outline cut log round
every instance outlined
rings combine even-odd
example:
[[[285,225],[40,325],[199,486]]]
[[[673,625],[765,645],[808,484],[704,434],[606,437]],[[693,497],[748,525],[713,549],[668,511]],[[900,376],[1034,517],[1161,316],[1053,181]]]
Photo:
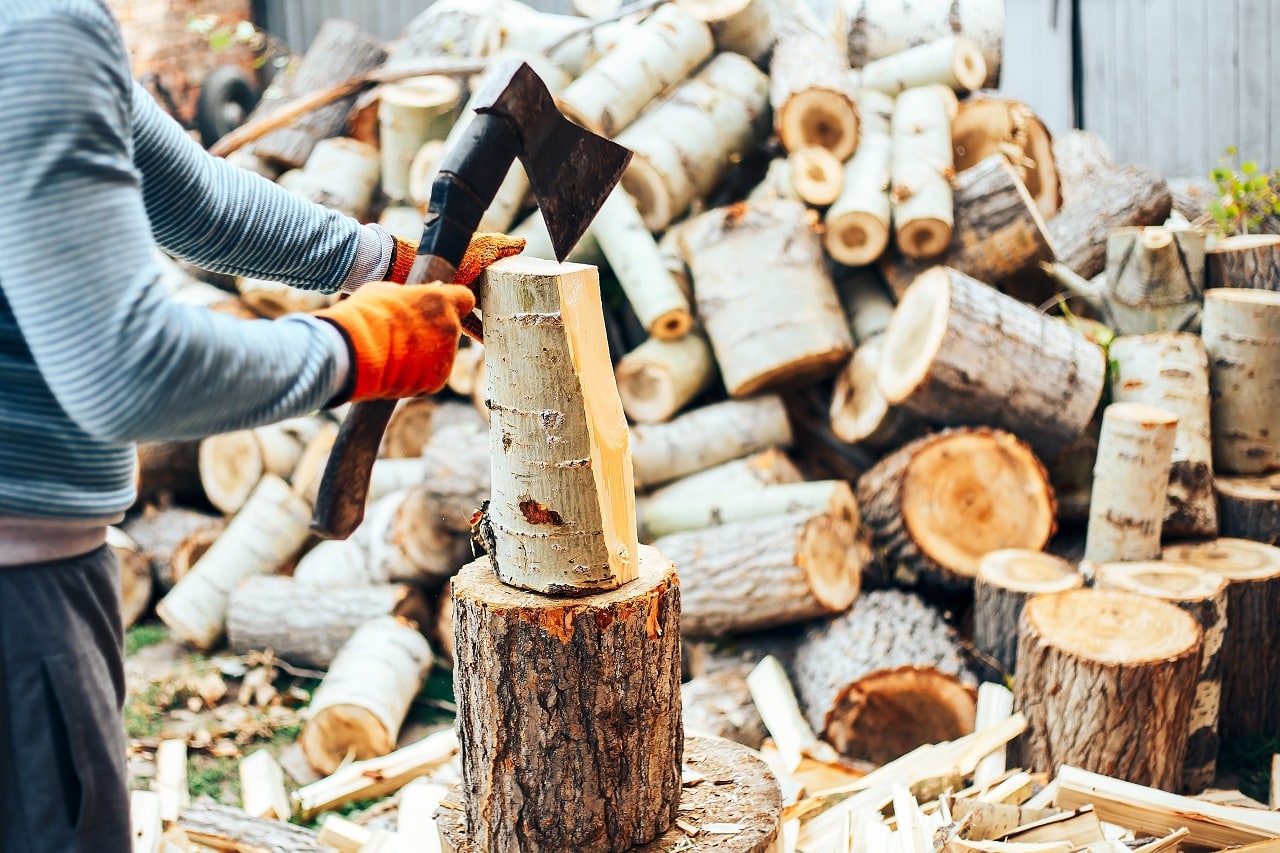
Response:
[[[148,507],[141,513],[128,519],[121,525],[121,529],[133,539],[149,561],[155,583],[160,594],[167,593],[176,581],[172,567],[177,550],[187,538],[198,532],[207,530],[212,532],[214,538],[225,526],[225,520],[220,517],[176,506],[162,508]]]
[[[1113,229],[1126,226],[1160,225],[1167,219],[1171,210],[1172,200],[1166,181],[1160,174],[1147,167],[1132,165],[1107,171],[1090,182],[1088,193],[1065,207],[1048,221],[1049,238],[1057,251],[1058,261],[1085,279],[1090,279],[1104,271],[1106,265],[1108,236]]]
[[[893,99],[882,93],[864,90],[859,92],[857,101],[861,125],[859,146],[846,164],[842,192],[826,213],[824,241],[828,252],[834,260],[847,266],[859,266],[872,263],[881,256],[888,244],[891,215],[890,191],[893,150],[890,138],[890,124],[894,109]]]
[[[296,418],[250,430],[244,430],[211,436],[201,441],[199,451],[199,471],[204,490],[215,507],[230,516],[240,511],[265,473],[285,480],[292,476],[306,446],[319,432],[326,419],[316,418]]]
[[[443,141],[453,123],[454,113],[461,99],[461,90],[457,82],[448,77],[432,75],[381,86],[378,110],[382,189],[392,201],[412,199],[410,177],[412,164],[424,145],[433,140]],[[419,216],[419,233],[422,224]]]
[[[951,121],[955,107],[955,94],[944,87],[933,85],[908,90],[896,98],[891,124],[891,197],[895,244],[900,252],[914,258],[929,258],[941,254],[950,243],[953,231],[954,209],[951,181],[955,174],[951,137]]]
[[[808,5],[800,0],[772,0],[771,22],[777,36],[769,64],[770,96],[776,133],[787,151],[813,145],[829,149],[842,163],[852,155],[858,145],[859,125],[854,86],[846,58]]]
[[[1227,474],[1261,474],[1280,469],[1280,400],[1280,293],[1258,290],[1220,288],[1206,291],[1201,334],[1210,359],[1210,385],[1214,401],[1212,409],[1213,460],[1215,471]]]
[[[1197,334],[1164,332],[1148,335],[1119,337],[1111,343],[1108,351],[1113,373],[1112,399],[1117,402],[1137,402],[1162,407],[1178,417],[1162,531],[1163,535],[1214,536],[1218,534],[1218,516],[1213,490],[1208,359],[1203,342]]]
[[[422,145],[415,154],[410,164],[407,179],[409,198],[417,207],[429,203],[431,190],[435,175],[444,159],[446,148],[443,140],[430,140]],[[422,216],[420,209],[416,221],[418,234],[414,236],[406,236],[405,239],[417,239],[421,236],[422,224]]]
[[[695,330],[677,340],[649,339],[619,360],[614,371],[624,411],[635,423],[658,423],[668,421],[712,383],[718,373],[710,345],[700,330]]]
[[[741,54],[757,64],[763,65],[773,47],[776,36],[771,20],[771,11],[768,0],[677,0],[677,4],[709,25],[717,51]]]
[[[1104,589],[1119,589],[1168,601],[1189,614],[1201,629],[1203,638],[1202,657],[1189,724],[1187,752],[1181,779],[1181,792],[1194,794],[1211,786],[1215,778],[1219,741],[1218,730],[1224,643],[1227,626],[1227,581],[1220,576],[1204,572],[1192,566],[1166,561],[1094,564],[1095,586]]]
[[[153,589],[153,579],[150,563],[145,553],[129,535],[117,527],[108,527],[107,532],[107,543],[115,555],[120,570],[121,588],[121,614],[124,627],[128,628],[138,621],[147,610],[151,602]]]
[[[693,279],[698,312],[716,356],[729,395],[742,398],[764,391],[802,385],[833,372],[850,357],[852,343],[828,269],[821,241],[813,227],[813,214],[799,203],[783,200],[717,209],[703,215],[683,229],[683,241]],[[757,281],[759,286],[744,288],[748,281]]]
[[[1247,288],[1280,291],[1280,236],[1268,234],[1252,234],[1226,237],[1218,240],[1213,247],[1206,250],[1205,288]]]
[[[1106,364],[1102,350],[1073,328],[948,267],[936,267],[921,275],[903,296],[885,335],[878,376],[879,387],[890,405],[900,405],[938,424],[983,423],[1007,429],[1029,442],[1044,459],[1051,459],[1084,431],[1096,409],[1105,384]]]
[[[1200,314],[1205,276],[1205,234],[1196,230],[1173,230],[1160,226],[1115,228],[1108,236],[1104,313],[1109,325],[1118,335],[1131,335],[1162,331],[1178,331],[1193,328]]]
[[[680,660],[680,587],[670,560],[646,545],[638,552],[638,578],[614,590],[574,599],[532,594],[501,584],[484,559],[465,566],[453,582],[455,633],[455,677],[468,830],[478,850],[624,851],[653,840],[675,822],[681,785]]]
[[[743,669],[730,668],[695,678],[681,685],[682,713],[686,737],[708,734],[727,739],[757,750],[769,735],[768,731],[754,703]]]
[[[1280,545],[1280,476],[1247,477],[1220,475],[1215,480],[1214,486],[1217,497],[1219,531],[1222,536],[1254,540],[1270,545]]]
[[[182,539],[174,549],[169,566],[169,574],[170,584],[166,592],[179,582],[215,543],[224,531],[226,524],[224,522],[218,526],[203,527]]]
[[[1005,32],[1005,3],[1000,0],[912,0],[840,0],[836,5],[836,31],[839,38],[846,39],[849,59],[855,68],[946,36],[960,34],[972,40],[981,50],[986,68],[984,88],[995,88],[999,85]]]
[[[846,609],[858,594],[862,569],[873,559],[869,545],[859,534],[857,508],[847,491],[842,502],[828,509],[803,511],[675,534],[657,539],[654,545],[680,566],[683,607],[681,630],[685,637],[708,637],[798,623]]]
[[[645,535],[655,538],[685,531],[692,531],[738,522],[768,518],[800,511],[834,509],[853,512],[855,525],[861,524],[849,484],[841,480],[817,480],[766,486],[742,492],[718,493],[707,491],[670,495],[656,495],[646,500],[644,510]]]
[[[819,146],[801,146],[791,151],[788,157],[791,184],[797,197],[810,207],[825,207],[833,203],[841,194],[845,179],[842,161],[827,149]]]
[[[987,76],[986,61],[976,43],[963,35],[949,35],[867,63],[856,73],[860,88],[896,95],[910,88],[935,84],[941,84],[961,93],[981,88]]]
[[[138,444],[137,495],[136,504],[167,503],[171,502],[196,507],[206,507],[209,503],[198,475],[198,442],[194,441],[177,442],[143,442]]]
[[[1025,607],[1020,624],[1017,672],[1015,678],[1015,706],[1025,714],[1029,724],[1022,741],[1022,761],[1030,770],[1053,774],[1064,764],[1142,785],[1172,790],[1178,787],[1187,748],[1188,727],[1201,662],[1202,634],[1194,619],[1169,603],[1123,591],[1082,589],[1034,597]]]
[[[621,184],[635,200],[648,229],[657,233],[684,213],[695,199],[705,197],[717,185],[728,167],[751,149],[762,133],[762,124],[768,113],[768,78],[745,57],[723,52],[618,136],[616,141],[635,153]]]
[[[1222,694],[1220,704],[1219,733],[1224,743],[1259,734],[1274,736],[1280,729],[1280,625],[1274,614],[1280,612],[1280,549],[1248,540],[1221,538],[1205,542],[1166,546],[1162,553],[1162,560],[1192,565],[1227,578],[1227,628],[1223,652]]]
[[[982,428],[947,430],[916,440],[885,457],[857,481],[857,501],[878,549],[901,582],[948,589],[970,586],[983,557],[992,551],[1008,548],[1043,550],[1054,530],[1054,499],[1043,466],[1027,446],[1011,434]]]
[[[228,604],[227,633],[229,647],[237,654],[270,649],[279,657],[294,665],[328,669],[343,646],[364,623],[384,616],[397,616],[425,631],[429,626],[430,610],[424,595],[413,587],[397,584],[351,588],[315,588],[288,577],[255,577],[248,580],[231,593]]]
[[[877,377],[882,351],[882,339],[875,339],[859,346],[850,362],[836,378],[831,403],[831,428],[836,437],[851,444],[863,444],[873,448],[896,447],[919,435],[924,429],[919,419],[903,408],[889,405],[879,387]]]
[[[1043,123],[1029,106],[1017,100],[983,97],[970,97],[960,105],[951,127],[955,170],[960,173],[996,153],[1002,153],[1009,159],[1032,197],[1042,216],[1048,219],[1057,213],[1062,204],[1051,136]]]
[[[976,648],[999,664],[1006,674],[1016,671],[1018,623],[1027,601],[1036,594],[1059,592],[1083,586],[1084,578],[1069,562],[1047,553],[1018,549],[1001,549],[981,557],[974,588],[973,641]]]
[[[318,774],[329,775],[346,759],[362,760],[387,754],[395,748],[397,736],[413,699],[420,689],[432,665],[432,653],[426,640],[417,628],[393,616],[386,616],[365,622],[343,646],[314,694],[298,741],[309,764]]]
[[[950,740],[973,731],[976,711],[975,679],[966,667],[960,643],[936,612],[914,596],[894,590],[878,590],[862,596],[846,614],[810,626],[794,649],[789,669],[803,711],[816,732],[844,755],[884,764],[923,744]]]

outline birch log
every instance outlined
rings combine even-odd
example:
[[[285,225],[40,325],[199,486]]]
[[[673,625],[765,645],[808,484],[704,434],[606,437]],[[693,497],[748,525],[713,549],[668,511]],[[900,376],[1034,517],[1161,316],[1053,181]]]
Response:
[[[887,455],[861,477],[857,484],[857,501],[878,551],[901,583],[946,589],[962,588],[971,584],[986,553],[1004,548],[1043,549],[1054,530],[1054,499],[1043,466],[1027,446],[1009,433],[980,428],[950,430],[920,438]]]
[[[1052,218],[1062,205],[1062,201],[1052,139],[1046,127],[1027,104],[1011,99],[971,96],[961,103],[952,123],[951,131],[956,171],[960,172],[973,166],[995,153],[1002,153],[1008,158],[1033,198],[1041,215],[1047,219]]]
[[[378,182],[380,166],[378,149],[372,145],[352,138],[337,137],[317,141],[304,168],[285,173],[276,181],[283,187],[311,201],[334,209],[362,221],[368,218]]]
[[[937,267],[921,275],[903,296],[884,337],[877,383],[890,405],[900,405],[938,424],[983,423],[1009,430],[1029,442],[1042,457],[1050,460],[1085,430],[1101,398],[1107,369],[1102,351],[1073,328],[950,268]]]
[[[877,376],[882,356],[883,342],[880,337],[858,346],[848,365],[837,375],[832,394],[830,413],[832,433],[842,441],[877,448],[897,447],[924,431],[920,420],[907,410],[899,406],[890,406],[878,385]]]
[[[813,10],[801,0],[772,0],[771,22],[777,35],[769,65],[770,95],[775,131],[788,152],[803,146],[814,145],[829,149],[842,163],[852,155],[858,145],[859,125],[854,86],[844,54],[819,22]]]
[[[461,88],[453,79],[438,75],[410,79],[382,86],[378,106],[381,185],[383,191],[393,202],[412,199],[410,176],[412,163],[425,144],[434,140],[444,141],[452,124],[461,98]],[[422,224],[419,216],[418,228],[420,233]]]
[[[107,532],[107,544],[114,553],[119,566],[121,587],[120,601],[122,622],[125,628],[132,626],[147,610],[151,602],[153,590],[153,578],[150,563],[145,553],[129,535],[118,527],[108,527]]]
[[[766,485],[762,488],[743,492],[715,493],[708,491],[651,497],[644,502],[644,530],[649,537],[659,537],[685,531],[698,530],[743,521],[768,518],[800,511],[825,509],[833,506],[850,507],[858,524],[857,508],[848,484],[840,480],[814,480],[805,482]]]
[[[890,124],[894,107],[892,98],[879,92],[863,90],[856,96],[861,125],[859,147],[845,165],[843,189],[826,214],[824,244],[833,259],[847,266],[859,266],[871,263],[883,253],[889,241],[891,217],[890,187],[893,151],[890,139]]]
[[[1215,481],[1220,536],[1258,541],[1270,545],[1280,544],[1280,476],[1272,475],[1257,477],[1219,475]]]
[[[935,84],[945,85],[959,93],[967,92],[980,88],[987,76],[986,61],[976,42],[962,35],[949,35],[867,63],[856,74],[860,88],[879,91],[889,95],[896,95],[910,88]]]
[[[1178,786],[1186,754],[1188,730],[1201,660],[1202,640],[1200,628],[1192,617],[1168,603],[1124,591],[1083,589],[1034,597],[1025,607],[1020,624],[1017,672],[1015,676],[1015,705],[1029,720],[1022,742],[1022,761],[1031,770],[1053,774],[1065,764],[1140,784],[1172,790]]]
[[[707,24],[712,34],[717,51],[741,54],[758,65],[763,65],[772,50],[776,36],[771,17],[771,11],[768,0],[677,0],[677,4]]]
[[[843,162],[827,149],[819,146],[800,146],[790,152],[787,159],[791,185],[797,198],[812,207],[828,207],[843,191],[844,173]]]
[[[895,304],[881,278],[874,269],[867,268],[860,270],[849,270],[836,282],[840,300],[850,324],[851,333],[856,344],[861,345],[869,343],[883,335],[887,329],[895,309]]]
[[[1019,620],[1028,600],[1038,594],[1059,592],[1080,587],[1085,583],[1082,576],[1068,561],[1043,552],[1019,549],[1000,549],[981,557],[974,588],[973,639],[975,647],[994,661],[1007,673],[1015,673]]]
[[[1159,225],[1167,219],[1171,209],[1172,199],[1166,181],[1157,172],[1142,166],[1127,166],[1106,171],[1091,182],[1088,193],[1060,211],[1048,221],[1049,238],[1056,248],[1058,261],[1085,279],[1090,279],[1105,270],[1108,236],[1115,227]]]
[[[1205,274],[1205,236],[1203,232],[1188,229],[1175,231],[1161,226],[1116,228],[1108,236],[1104,316],[1117,334],[1130,335],[1161,331],[1177,331],[1193,329],[1199,319],[1203,298]]]
[[[621,184],[636,201],[646,226],[653,232],[661,231],[685,212],[696,198],[706,197],[719,182],[730,165],[751,150],[761,136],[768,111],[769,78],[742,56],[726,52],[715,57],[700,71],[616,137],[616,141],[635,153]]]
[[[1113,373],[1112,396],[1113,401],[1144,403],[1168,410],[1178,417],[1162,528],[1165,535],[1214,536],[1218,534],[1218,516],[1213,487],[1208,359],[1203,342],[1197,335],[1177,331],[1137,336],[1122,336],[1113,341],[1108,350]]]
[[[1206,290],[1201,334],[1209,356],[1211,389],[1213,397],[1212,415],[1213,459],[1215,471],[1227,474],[1257,475],[1280,469],[1280,386],[1280,292],[1226,288]]]
[[[712,210],[688,225],[681,234],[692,275],[698,312],[714,351],[726,389],[733,398],[804,384],[829,374],[848,359],[853,345],[827,268],[820,238],[813,229],[812,214],[797,202],[777,201]],[[744,288],[743,283],[755,280],[759,286]]]
[[[432,665],[430,646],[417,628],[393,616],[386,616],[365,622],[342,647],[314,694],[298,741],[309,764],[318,773],[329,776],[347,758],[361,760],[388,754],[395,748],[397,736],[413,699],[420,689]]]
[[[1096,564],[1093,568],[1096,586],[1103,589],[1119,589],[1167,601],[1188,613],[1201,629],[1203,640],[1202,656],[1188,730],[1187,752],[1181,778],[1181,792],[1198,793],[1213,785],[1219,742],[1218,730],[1224,643],[1227,627],[1227,581],[1220,576],[1204,572],[1192,566],[1181,566],[1173,561]]]
[[[176,581],[173,575],[172,565],[175,553],[183,541],[198,531],[211,530],[216,536],[225,526],[225,521],[220,517],[176,506],[161,507],[148,507],[140,513],[129,518],[121,525],[121,529],[136,543],[149,563],[154,582],[160,595],[166,594]]]
[[[265,473],[287,480],[291,477],[308,443],[317,436],[329,419],[313,417],[290,419],[254,429],[224,433],[206,438],[200,444],[198,462],[201,481],[211,503],[225,514],[234,515],[240,510]]]
[[[922,258],[937,256],[946,249],[952,237],[954,214],[951,181],[955,173],[951,139],[951,120],[955,105],[955,94],[936,84],[905,91],[896,99],[891,124],[891,198],[895,243],[899,251],[908,256]]]
[[[177,824],[184,830],[190,841],[217,850],[233,851],[252,850],[269,850],[275,853],[314,853],[321,848],[315,831],[277,819],[255,818],[238,808],[204,800],[199,800],[183,810]]]
[[[981,50],[986,68],[983,87],[994,89],[999,85],[1005,26],[1005,4],[999,0],[889,0],[837,0],[835,32],[846,41],[850,63],[857,69],[871,62],[952,34],[960,34],[974,41]]]
[[[1205,288],[1249,288],[1273,291],[1280,291],[1280,235],[1255,234],[1232,236],[1217,240],[1213,246],[1206,250]]]
[[[757,751],[769,734],[753,701],[743,669],[727,669],[694,678],[681,685],[682,713],[686,735],[704,733],[734,741]]]
[[[976,709],[975,679],[967,669],[959,642],[940,616],[916,597],[896,590],[881,590],[865,594],[845,614],[812,624],[794,648],[788,668],[804,713],[815,731],[844,755],[884,764],[923,744],[950,740],[973,731]]]
[[[709,387],[716,377],[717,369],[710,345],[701,330],[694,330],[677,340],[649,339],[619,360],[614,371],[624,411],[633,422],[650,424],[668,421],[688,403]]]
[[[1076,200],[1090,192],[1092,182],[1101,175],[1114,169],[1115,165],[1106,144],[1095,133],[1074,129],[1052,137],[1052,154],[1058,176],[1063,205],[1074,204]]]

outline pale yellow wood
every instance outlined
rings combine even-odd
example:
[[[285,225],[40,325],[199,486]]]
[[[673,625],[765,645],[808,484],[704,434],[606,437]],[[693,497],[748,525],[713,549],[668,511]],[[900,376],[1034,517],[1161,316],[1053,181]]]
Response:
[[[135,790],[130,792],[130,819],[132,826],[132,853],[157,853],[161,841],[162,829],[160,795],[151,791]]]
[[[238,768],[241,785],[242,804],[245,811],[253,817],[272,818],[287,821],[291,815],[290,803],[285,785],[283,769],[266,749],[258,749],[241,760]]]
[[[329,846],[342,853],[359,853],[366,843],[372,839],[373,832],[367,828],[333,813],[326,818],[320,828],[317,838],[318,843]]]
[[[938,255],[946,249],[951,239],[954,217],[951,183],[954,170],[950,125],[955,96],[945,87],[935,85],[910,89],[897,96],[891,124],[892,164],[891,170],[893,222],[896,245],[905,256],[926,258]]]
[[[453,114],[459,104],[461,93],[459,83],[440,74],[408,79],[381,87],[378,108],[379,130],[379,146],[381,158],[381,185],[385,194],[394,201],[410,199],[410,176],[412,163],[424,144],[431,140],[443,140],[453,123]],[[420,237],[422,223],[419,217],[419,234],[411,239]]]
[[[1013,712],[1013,692],[1003,685],[989,682],[980,685],[978,691],[975,731],[984,731],[1011,716]],[[978,787],[990,784],[1005,773],[1006,751],[1002,745],[983,759],[974,771],[973,784]]]
[[[827,763],[835,763],[839,759],[833,748],[819,739],[805,720],[790,681],[780,663],[772,656],[767,656],[747,675],[747,683],[757,708],[778,750],[783,768],[789,773],[796,770],[805,756]]]

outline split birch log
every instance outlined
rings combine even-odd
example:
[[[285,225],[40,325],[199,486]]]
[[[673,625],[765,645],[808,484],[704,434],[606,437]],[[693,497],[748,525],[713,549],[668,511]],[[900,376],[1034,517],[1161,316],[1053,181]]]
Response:
[[[841,480],[817,480],[773,485],[740,492],[719,492],[701,491],[694,493],[655,494],[644,501],[644,532],[648,537],[655,538],[686,531],[695,531],[727,524],[769,518],[801,511],[815,511],[839,508],[851,510],[856,527],[861,523],[849,484]]]
[[[327,419],[317,418],[296,418],[250,430],[243,430],[210,436],[199,443],[199,476],[211,503],[225,514],[234,515],[240,510],[265,474],[284,479],[291,477],[308,442],[316,436]]]
[[[1164,601],[1115,590],[1082,589],[1035,597],[1027,603],[1020,621],[1014,705],[1027,717],[1028,727],[1022,738],[1022,761],[1030,770],[1055,774],[1064,763],[1138,784],[1174,790],[1179,783],[1187,748],[1188,729],[1203,647],[1200,628],[1192,617]]]
[[[995,286],[1054,257],[1054,249],[1048,237],[1046,224],[1014,168],[1002,154],[995,154],[958,174],[953,182],[954,221],[950,242],[938,257],[928,260],[906,256],[899,252],[888,253],[881,259],[879,270],[895,295],[900,297],[917,277],[934,264],[945,265],[985,283]]]
[[[150,570],[155,584],[160,594],[167,593],[176,581],[172,568],[175,553],[187,537],[201,531],[211,531],[214,539],[227,523],[220,517],[180,507],[172,506],[162,508],[148,507],[140,514],[125,521],[120,527],[137,545],[150,564]]]
[[[1189,614],[1201,629],[1203,639],[1202,656],[1188,730],[1187,751],[1182,773],[1180,790],[1185,793],[1199,793],[1212,785],[1215,778],[1219,740],[1218,731],[1224,644],[1227,628],[1227,581],[1220,576],[1169,561],[1094,564],[1093,569],[1096,587],[1104,589],[1119,589],[1167,601]]]
[[[1217,501],[1219,532],[1221,536],[1253,540],[1270,545],[1280,544],[1280,477],[1273,475],[1258,477],[1232,476],[1223,475],[1216,477],[1214,485]]]
[[[1173,230],[1160,226],[1116,228],[1108,235],[1107,252],[1106,286],[1099,300],[1104,320],[1119,335],[1131,335],[1162,331],[1181,331],[1195,328],[1199,320],[1205,281],[1205,236],[1203,232],[1192,230]]]
[[[1220,473],[1256,475],[1280,469],[1280,405],[1280,293],[1257,290],[1220,288],[1206,291],[1201,333],[1209,357],[1212,398],[1213,468]]]
[[[776,37],[771,18],[771,11],[768,0],[677,0],[678,5],[709,25],[717,51],[741,54],[757,64],[763,66],[772,50]]]
[[[775,130],[784,148],[789,152],[804,146],[817,146],[829,149],[841,163],[850,157],[858,146],[859,123],[854,86],[844,54],[809,6],[801,0],[771,0],[771,21],[776,38],[769,64],[771,102]]]
[[[202,507],[207,506],[208,502],[197,472],[199,442],[192,441],[176,442],[142,442],[137,445],[138,464],[137,473],[137,493],[136,504],[177,503],[189,506]]]
[[[929,0],[922,2],[916,0],[840,0],[836,4],[836,31],[839,38],[846,41],[849,59],[854,68],[861,68],[872,62],[953,34],[963,35],[979,46],[985,65],[984,89],[999,86],[1005,26],[1005,4],[999,0]]]
[[[667,263],[654,238],[646,226],[633,199],[622,187],[616,187],[591,223],[591,230],[638,320],[651,337],[663,340],[675,340],[685,337],[693,327],[693,318],[688,299],[668,270]]]
[[[631,449],[636,486],[653,487],[771,447],[789,447],[794,437],[781,397],[772,394],[747,400],[721,402],[690,411],[664,424],[641,424],[631,428]]]
[[[798,623],[845,610],[858,595],[862,570],[873,558],[871,549],[859,532],[857,507],[848,489],[835,495],[827,507],[672,534],[655,540],[654,546],[680,566],[682,605],[681,631],[684,637],[709,637]]]
[[[675,822],[680,789],[682,728],[679,715],[681,591],[671,561],[646,545],[637,552],[635,581],[588,597],[533,596],[499,582],[484,559],[466,565],[453,581],[457,701],[468,831],[477,850],[621,851],[649,842]],[[542,700],[554,692],[561,698],[552,704]]]
[[[1019,620],[1028,600],[1038,594],[1059,592],[1083,586],[1084,577],[1066,560],[1042,552],[1019,549],[1003,549],[991,552],[981,558],[974,587],[973,640],[976,648],[996,662],[1008,674],[1016,671],[1017,638]]]
[[[1058,261],[1085,279],[1092,278],[1106,269],[1108,238],[1113,229],[1128,226],[1160,225],[1168,218],[1172,203],[1167,183],[1157,172],[1142,166],[1126,166],[1103,173],[1091,182],[1090,192],[1071,204],[1066,206],[1048,221],[1049,238],[1056,248]]]
[[[484,314],[487,393],[492,457],[493,495],[482,524],[493,569],[505,583],[549,594],[582,594],[614,588],[635,578],[637,553],[633,477],[627,425],[613,377],[606,343],[597,269],[578,265],[560,265],[535,259],[510,258],[487,269],[479,299]]]
[[[272,818],[282,821],[290,821],[292,814],[289,797],[285,786],[283,769],[266,749],[259,749],[243,757],[238,766],[243,808],[251,817]]]
[[[317,141],[304,169],[284,173],[276,183],[307,199],[363,221],[368,218],[378,183],[380,166],[378,149],[372,145],[352,138],[336,137]]]
[[[120,600],[122,621],[125,628],[132,626],[147,610],[151,602],[153,591],[153,578],[150,563],[145,553],[131,537],[118,527],[107,527],[107,544],[114,553],[120,570],[121,590]]]
[[[851,355],[852,343],[827,266],[820,239],[813,227],[813,215],[798,202],[779,201],[718,209],[706,213],[683,229],[683,241],[693,279],[698,312],[714,351],[726,389],[732,397],[746,397],[764,391],[801,385],[830,374]],[[760,280],[760,287],[744,288],[742,282]]]
[[[200,800],[184,809],[177,824],[183,828],[191,841],[214,849],[227,851],[268,850],[278,853],[315,853],[321,849],[316,833],[309,829],[279,820],[253,817],[237,807],[218,804],[209,800]]]
[[[290,82],[288,97],[292,99],[339,84],[381,65],[387,56],[383,44],[351,23],[339,20],[328,20],[320,29]],[[260,158],[284,168],[300,168],[306,163],[318,141],[341,133],[355,98],[354,94],[305,114],[287,127],[272,132],[262,137],[254,146],[253,153]]]
[[[976,709],[976,681],[966,667],[960,643],[936,612],[911,595],[894,590],[878,590],[862,596],[845,614],[811,625],[794,649],[789,670],[803,709],[815,732],[846,756],[884,764],[921,745],[950,740],[973,731]]]
[[[1213,247],[1205,251],[1205,288],[1249,288],[1273,291],[1280,291],[1280,236],[1268,234],[1253,234],[1226,237],[1216,241]]]
[[[1152,560],[1158,558],[1177,428],[1179,417],[1168,409],[1137,402],[1119,402],[1108,405],[1104,411],[1095,467],[1084,559],[1095,562]]]
[[[404,201],[412,198],[410,191],[410,172],[413,161],[426,143],[433,140],[444,141],[454,121],[454,115],[461,99],[461,89],[457,82],[446,76],[432,75],[382,85],[378,107],[381,185],[384,192],[392,201]],[[419,233],[422,224],[419,216]]]
[[[825,215],[825,246],[833,259],[847,266],[859,266],[872,263],[884,252],[889,240],[891,217],[890,187],[893,157],[890,130],[894,106],[892,98],[882,93],[865,90],[858,92],[857,103],[861,126],[858,148],[846,163],[842,191]]]
[[[1047,219],[1052,218],[1062,206],[1062,201],[1052,139],[1046,127],[1027,104],[1011,99],[983,97],[969,97],[961,104],[952,122],[951,132],[956,172],[964,171],[996,153],[1003,153],[1017,172],[1036,204],[1041,215]]]
[[[343,646],[364,623],[384,616],[396,616],[426,632],[431,616],[426,599],[418,589],[401,584],[346,588],[317,588],[288,577],[255,577],[247,580],[231,593],[228,604],[227,629],[228,646],[237,654],[270,649],[279,657],[294,665],[328,669]]]
[[[955,107],[955,94],[937,85],[914,88],[904,92],[896,98],[891,124],[891,197],[895,243],[899,251],[910,257],[923,258],[936,256],[943,252],[951,241],[954,219],[951,181],[955,174],[951,137],[951,121]]]
[[[832,395],[830,414],[832,432],[842,441],[874,448],[897,447],[919,435],[923,429],[919,419],[903,408],[889,405],[879,387],[877,378],[882,352],[882,340],[877,338],[858,346],[849,364],[837,375]]]
[[[713,54],[714,48],[711,32],[706,24],[676,3],[661,6],[633,30],[628,39],[595,63],[563,91],[558,102],[564,114],[580,125],[612,139],[636,118],[649,103],[671,87],[683,80]]]
[[[392,615],[365,622],[342,647],[314,694],[298,741],[309,764],[318,774],[329,775],[346,759],[362,760],[390,753],[395,747],[398,734],[413,698],[419,691],[432,665],[432,653],[426,640],[417,628]]]
[[[1223,650],[1222,691],[1220,703],[1219,732],[1224,742],[1258,734],[1274,735],[1280,728],[1280,625],[1274,616],[1280,609],[1280,549],[1247,540],[1221,538],[1205,542],[1166,546],[1162,553],[1162,560],[1191,565],[1227,579],[1227,627]]]
[[[982,423],[1006,429],[1028,441],[1042,458],[1050,460],[1085,430],[1100,400],[1107,376],[1103,351],[1076,330],[955,270],[938,266],[919,276],[904,294],[884,336],[877,383],[890,405],[900,405],[938,424]]]
[[[855,73],[860,88],[879,91],[889,95],[896,95],[908,89],[935,84],[944,85],[961,94],[981,88],[987,76],[986,61],[976,43],[963,35],[949,35],[867,63]]]
[[[1093,132],[1073,129],[1052,137],[1052,153],[1059,181],[1063,205],[1072,204],[1091,191],[1091,183],[1099,176],[1116,168],[1106,144]]]
[[[658,423],[670,420],[688,403],[709,387],[716,377],[717,369],[710,345],[702,332],[695,329],[676,341],[651,338],[623,357],[616,365],[615,376],[624,412],[635,423]]]
[[[621,184],[635,200],[648,230],[658,232],[682,215],[694,200],[708,195],[731,165],[752,149],[762,134],[762,124],[767,117],[769,78],[742,56],[723,52],[622,132],[615,140],[635,153]]]
[[[948,430],[915,440],[882,459],[857,481],[857,503],[887,566],[891,566],[901,583],[951,589],[969,586],[977,574],[982,557],[993,551],[1008,548],[1043,550],[1054,530],[1054,499],[1043,466],[1028,447],[1011,434],[983,428]]]
[[[297,553],[309,537],[311,505],[279,477],[268,473],[259,482],[256,488],[216,542],[157,605],[157,614],[182,640],[200,649],[211,649],[223,637],[227,603],[231,590],[249,576],[273,573]]]
[[[739,669],[727,669],[695,678],[681,685],[682,713],[686,735],[708,734],[727,739],[758,750],[769,734],[755,705],[743,671]]]
[[[1168,410],[1178,417],[1162,530],[1164,535],[1213,536],[1218,534],[1218,515],[1213,487],[1208,358],[1201,337],[1189,333],[1165,332],[1139,336],[1122,336],[1112,342],[1108,351],[1113,373],[1112,396],[1113,401],[1144,403]]]

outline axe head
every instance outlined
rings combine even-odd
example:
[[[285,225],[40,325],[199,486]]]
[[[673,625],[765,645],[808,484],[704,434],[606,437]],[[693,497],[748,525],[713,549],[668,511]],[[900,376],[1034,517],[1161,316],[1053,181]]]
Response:
[[[526,62],[512,60],[489,77],[490,82],[476,97],[475,112],[502,119],[518,141],[517,151],[546,224],[558,262],[563,260],[581,238],[629,164],[632,154],[630,150],[574,124],[561,113],[547,87]]]

